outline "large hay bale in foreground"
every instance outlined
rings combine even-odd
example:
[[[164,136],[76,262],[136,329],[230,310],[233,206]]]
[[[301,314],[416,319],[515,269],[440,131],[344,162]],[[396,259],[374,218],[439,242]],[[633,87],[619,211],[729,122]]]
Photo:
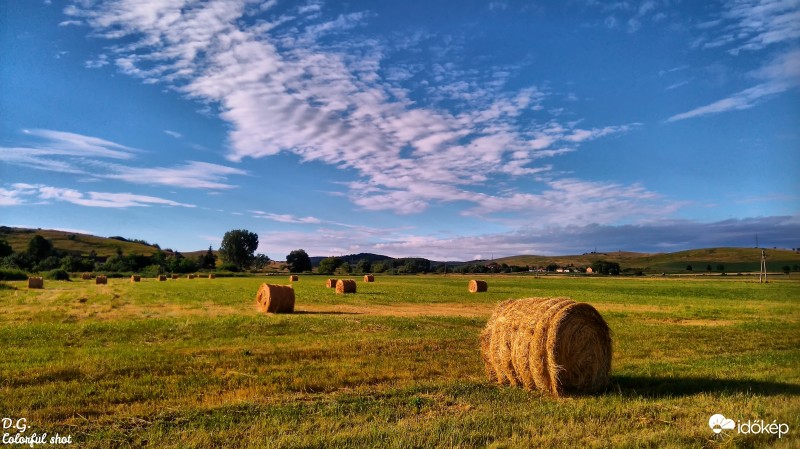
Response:
[[[158,278],[159,281],[167,281],[167,276],[165,275],[159,275]]]
[[[486,373],[490,380],[531,390],[537,389],[557,396],[596,392],[607,385],[611,366],[612,351],[610,329],[599,313],[589,304],[576,302],[565,298],[529,298],[506,301],[498,305],[480,336],[481,353]]]
[[[81,278],[83,280],[91,280],[92,276],[92,274],[90,273],[84,272],[86,273],[82,273]]]
[[[96,275],[95,281],[96,285],[103,285],[107,284],[107,276],[103,275],[98,275],[97,277]]]
[[[369,274],[364,276],[364,282],[368,283],[373,282],[374,282],[374,275]]]
[[[27,288],[30,289],[43,289],[44,287],[44,282],[43,277],[29,277],[28,279]]]
[[[337,280],[338,279],[332,278],[326,280],[326,288],[336,288]]]
[[[295,297],[294,289],[290,286],[266,284],[261,285],[257,294],[256,301],[260,311],[268,313],[291,313],[294,311]]]
[[[299,281],[299,277],[296,275],[290,275],[289,277],[289,281],[291,282],[295,282]]]
[[[132,275],[131,278],[131,282],[140,282],[141,280],[141,276],[139,275]]]
[[[469,292],[473,293],[480,292],[488,292],[488,285],[486,281],[480,280],[470,280],[468,284],[468,288]]]
[[[336,284],[336,294],[345,294],[356,293],[356,281],[348,279],[339,279]]]

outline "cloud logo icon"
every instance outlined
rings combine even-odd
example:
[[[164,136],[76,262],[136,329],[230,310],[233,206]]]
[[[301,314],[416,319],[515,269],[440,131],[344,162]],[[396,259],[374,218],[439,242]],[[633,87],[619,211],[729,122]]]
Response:
[[[709,422],[709,427],[715,432],[713,433],[719,434],[723,430],[730,430],[735,428],[735,422],[731,419],[726,419],[723,415],[719,414],[715,414],[710,417]]]

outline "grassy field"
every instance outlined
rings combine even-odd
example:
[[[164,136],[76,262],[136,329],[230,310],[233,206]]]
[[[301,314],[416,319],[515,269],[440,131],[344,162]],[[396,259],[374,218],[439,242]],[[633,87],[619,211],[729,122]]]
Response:
[[[489,293],[467,294],[465,276],[377,277],[375,284],[358,283],[359,293],[342,298],[324,287],[324,277],[302,276],[296,286],[298,314],[275,316],[259,314],[254,305],[255,292],[264,278],[204,279],[133,283],[113,278],[103,287],[88,281],[46,282],[45,290],[26,290],[21,282],[8,282],[17,289],[0,288],[0,346],[0,418],[26,418],[30,433],[70,435],[78,448],[98,448],[429,447],[694,447],[723,448],[800,447],[800,279],[792,275],[762,285],[748,277],[664,278],[578,278],[488,277]],[[485,382],[477,338],[497,301],[530,296],[564,296],[594,304],[611,326],[615,345],[611,386],[599,395],[559,399]],[[715,412],[735,420],[788,423],[788,435],[713,433],[706,423]]]

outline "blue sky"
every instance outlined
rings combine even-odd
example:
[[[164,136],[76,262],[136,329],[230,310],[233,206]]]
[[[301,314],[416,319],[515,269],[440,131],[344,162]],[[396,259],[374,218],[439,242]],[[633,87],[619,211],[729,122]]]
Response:
[[[677,1],[390,1],[291,1],[89,0],[0,2],[0,87],[0,221],[6,225],[64,229],[142,239],[183,251],[217,247],[226,230],[244,228],[260,234],[260,251],[278,260],[297,247],[319,256],[362,252],[461,260],[521,254],[560,254],[622,250],[654,252],[713,246],[753,246],[756,233],[762,246],[800,247],[800,0]]]

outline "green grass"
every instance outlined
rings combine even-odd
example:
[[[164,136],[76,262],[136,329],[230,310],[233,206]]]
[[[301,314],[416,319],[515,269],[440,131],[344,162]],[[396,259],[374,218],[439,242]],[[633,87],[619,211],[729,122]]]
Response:
[[[262,278],[224,278],[132,283],[112,278],[105,287],[89,281],[45,282],[45,290],[27,290],[22,282],[5,282],[18,289],[0,289],[0,347],[0,409],[3,416],[27,418],[31,431],[71,434],[81,448],[134,447],[170,448],[353,447],[691,447],[724,448],[797,447],[800,442],[800,279],[783,277],[763,286],[749,277],[670,279],[644,278],[490,277],[488,294],[467,294],[465,276],[377,276],[375,284],[358,283],[359,293],[342,298],[324,287],[324,277],[302,276],[296,286],[298,314],[274,316],[258,314],[252,302]],[[612,327],[614,341],[613,380],[607,391],[591,396],[560,399],[488,383],[484,376],[476,339],[497,301],[526,296],[566,296],[595,305]],[[792,430],[782,438],[765,435],[712,434],[706,423],[714,412],[735,419],[787,422]]]

